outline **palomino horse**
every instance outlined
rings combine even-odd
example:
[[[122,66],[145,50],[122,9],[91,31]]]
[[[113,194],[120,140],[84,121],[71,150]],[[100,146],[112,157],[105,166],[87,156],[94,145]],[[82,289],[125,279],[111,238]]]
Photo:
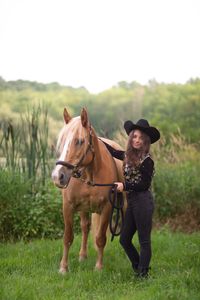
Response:
[[[73,216],[76,211],[80,212],[81,219],[82,239],[81,248],[79,254],[79,261],[87,257],[87,241],[90,221],[89,220],[89,212],[95,213],[99,214],[98,224],[98,228],[95,228],[96,235],[95,239],[97,252],[97,259],[95,267],[102,270],[103,262],[103,253],[106,242],[106,233],[111,212],[111,206],[108,197],[110,187],[106,186],[92,186],[89,182],[104,184],[109,184],[119,180],[122,181],[122,162],[113,158],[102,141],[97,136],[89,121],[87,111],[83,108],[80,117],[71,118],[66,109],[64,109],[64,118],[65,124],[60,133],[57,144],[57,149],[59,158],[52,173],[52,178],[56,186],[62,189],[64,222],[65,226],[63,239],[64,243],[63,256],[60,263],[60,272],[65,273],[68,269],[68,257],[69,249],[73,241]],[[103,139],[108,143],[118,149],[122,149],[119,145],[109,140]]]

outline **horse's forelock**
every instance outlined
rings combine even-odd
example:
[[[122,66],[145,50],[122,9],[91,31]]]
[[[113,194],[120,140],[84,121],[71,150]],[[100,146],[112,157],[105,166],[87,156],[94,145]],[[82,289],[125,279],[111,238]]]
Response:
[[[61,153],[66,146],[66,149],[71,142],[74,136],[74,133],[77,132],[77,138],[84,138],[86,137],[86,133],[85,128],[81,125],[81,121],[80,116],[73,118],[69,123],[64,125],[59,134],[58,140],[57,142],[56,151],[59,153]]]
[[[75,124],[78,119],[79,118],[80,120],[80,117],[77,117],[72,119],[71,120],[68,124],[65,124],[60,131],[58,137],[56,148],[57,151],[62,148],[63,148],[64,145],[63,144],[67,136],[67,134],[70,130]]]

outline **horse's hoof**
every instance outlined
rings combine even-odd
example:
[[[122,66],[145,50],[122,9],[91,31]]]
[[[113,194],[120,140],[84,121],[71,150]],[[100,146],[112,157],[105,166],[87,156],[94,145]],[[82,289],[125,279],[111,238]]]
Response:
[[[79,258],[79,262],[81,262],[87,259],[87,255],[80,255]]]
[[[59,272],[59,274],[65,275],[68,271],[68,268],[60,267]]]
[[[97,264],[95,266],[95,270],[97,271],[101,271],[103,269],[103,265]]]

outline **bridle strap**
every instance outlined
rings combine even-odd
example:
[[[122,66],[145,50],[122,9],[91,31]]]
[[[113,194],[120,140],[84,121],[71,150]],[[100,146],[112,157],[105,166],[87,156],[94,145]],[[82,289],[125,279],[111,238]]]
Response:
[[[74,169],[76,166],[73,165],[64,161],[59,160],[59,161],[56,162],[56,165],[61,165],[66,167],[70,169]]]

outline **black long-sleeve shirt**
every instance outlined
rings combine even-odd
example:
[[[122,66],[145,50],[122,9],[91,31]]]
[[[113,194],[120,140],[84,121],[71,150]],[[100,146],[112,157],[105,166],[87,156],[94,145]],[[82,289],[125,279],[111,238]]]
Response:
[[[150,156],[147,156],[141,163],[138,167],[134,168],[132,168],[132,176],[126,175],[126,172],[123,173],[125,173],[124,176],[125,179],[124,184],[124,190],[127,191],[133,191],[137,192],[144,191],[148,190],[150,188],[153,175],[154,171],[154,163]],[[125,168],[126,170],[126,165]]]
[[[144,191],[148,190],[150,188],[152,179],[154,172],[154,162],[150,156],[151,155],[147,155],[141,162],[141,164],[137,167],[131,167],[127,165],[124,166],[124,183],[123,183],[125,192],[126,191],[133,191],[137,192]],[[112,156],[120,160],[124,160],[125,152],[125,151],[115,149],[106,143],[105,144]]]

